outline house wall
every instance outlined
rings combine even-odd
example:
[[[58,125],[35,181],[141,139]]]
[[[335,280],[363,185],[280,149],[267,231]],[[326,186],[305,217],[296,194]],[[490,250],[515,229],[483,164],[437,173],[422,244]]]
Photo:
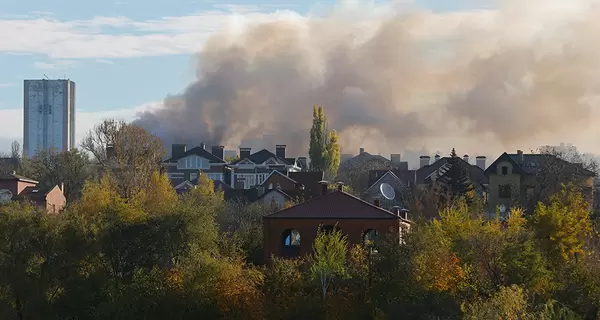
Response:
[[[58,187],[54,187],[46,196],[45,204],[47,212],[52,214],[56,214],[60,212],[64,208],[66,204],[66,199],[62,191]]]
[[[263,204],[269,205],[273,203],[274,200],[276,207],[278,208],[282,208],[286,201],[286,197],[282,194],[278,192],[274,191],[268,193],[259,200],[261,200]]]
[[[0,189],[6,189],[8,190],[15,196],[19,194],[23,191],[23,189],[29,186],[36,186],[36,184],[28,182],[21,181],[15,180],[3,180],[1,181],[0,182]]]
[[[295,190],[296,187],[294,182],[293,182],[288,178],[279,174],[273,174],[266,180],[265,181],[263,185],[265,186],[266,190],[268,190],[269,184],[272,183],[274,189],[275,187],[276,189],[278,182],[280,186],[280,189],[284,191],[287,190]]]
[[[513,165],[507,161],[498,162],[496,172],[490,172],[488,175],[489,182],[488,189],[488,203],[490,210],[494,210],[503,203],[509,209],[513,199],[521,194],[522,175],[513,171]],[[501,185],[511,184],[511,188],[512,198],[501,198],[499,195]],[[507,175],[502,174],[502,167],[507,167]]]
[[[386,175],[363,194],[363,200],[373,203],[374,199],[380,199],[380,203],[381,207],[388,209],[392,208],[394,206],[399,206],[403,207],[407,205],[403,200],[403,196],[408,190],[400,181],[396,179],[390,174],[386,174]],[[380,187],[382,183],[387,183],[393,187],[395,191],[395,197],[393,200],[389,200],[383,197],[380,191]]]
[[[380,240],[385,239],[386,235],[392,233],[398,233],[400,227],[407,228],[407,225],[396,219],[342,219],[338,220],[330,219],[263,219],[265,261],[269,261],[271,254],[277,257],[283,256],[284,242],[284,232],[290,229],[294,229],[298,231],[300,236],[299,256],[311,254],[313,242],[316,236],[319,225],[337,225],[347,237],[349,249],[354,245],[363,243],[363,234],[368,230],[373,229],[378,231]]]

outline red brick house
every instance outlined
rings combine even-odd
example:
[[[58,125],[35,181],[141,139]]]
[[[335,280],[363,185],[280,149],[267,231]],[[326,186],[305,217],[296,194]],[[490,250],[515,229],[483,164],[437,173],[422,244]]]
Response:
[[[372,204],[347,193],[339,186],[337,190],[327,192],[327,184],[323,184],[321,196],[295,206],[268,215],[263,218],[264,251],[267,262],[271,255],[279,257],[296,257],[312,253],[312,245],[320,225],[326,230],[336,226],[347,236],[349,246],[363,243],[368,237],[381,239],[387,234],[397,234],[400,242],[402,234],[410,229],[410,222],[405,214],[400,212],[393,213],[378,206],[378,201]]]
[[[28,201],[52,214],[58,213],[63,209],[66,204],[66,199],[61,188],[57,185],[49,189],[43,189],[38,187],[38,182],[34,180],[13,173],[11,174],[0,174],[0,201]]]

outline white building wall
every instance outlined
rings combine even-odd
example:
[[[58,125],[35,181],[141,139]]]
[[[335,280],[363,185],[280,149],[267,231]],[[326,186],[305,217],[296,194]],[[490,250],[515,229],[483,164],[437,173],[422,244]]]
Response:
[[[74,146],[74,116],[75,110],[74,99],[75,95],[73,82],[69,80],[24,80],[24,141],[23,145],[24,155],[30,157],[34,156],[38,151],[47,151],[52,150],[57,152],[71,150]]]

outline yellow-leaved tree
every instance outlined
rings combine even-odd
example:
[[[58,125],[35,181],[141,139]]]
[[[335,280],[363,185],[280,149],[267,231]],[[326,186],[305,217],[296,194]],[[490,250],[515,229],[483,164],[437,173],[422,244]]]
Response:
[[[550,197],[549,204],[538,203],[532,218],[532,224],[538,240],[549,257],[558,263],[568,261],[580,254],[584,252],[584,244],[586,240],[590,235],[592,230],[592,224],[590,220],[591,208],[590,204],[585,199],[582,194],[576,191],[571,185],[564,187],[560,192]]]

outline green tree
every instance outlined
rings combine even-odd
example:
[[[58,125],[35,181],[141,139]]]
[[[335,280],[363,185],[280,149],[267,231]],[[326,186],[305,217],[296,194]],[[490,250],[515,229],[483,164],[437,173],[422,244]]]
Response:
[[[455,149],[453,148],[447,163],[448,167],[439,175],[438,182],[441,186],[441,196],[445,197],[446,203],[450,203],[464,197],[469,203],[473,197],[473,191],[474,189],[469,179],[469,176],[463,160],[457,156]]]
[[[63,192],[69,202],[80,197],[85,181],[91,177],[89,162],[87,155],[80,152],[76,149],[73,150],[57,153],[51,153],[41,152],[36,155],[29,161],[29,165],[31,172],[31,177],[39,181],[42,186],[47,188],[51,188],[57,185],[60,186],[64,184],[64,188]]]
[[[313,108],[313,124],[311,128],[309,149],[310,165],[311,170],[318,171],[323,171],[328,177],[332,178],[336,176],[340,163],[340,149],[337,132],[335,130],[329,131],[327,121],[323,107],[314,105]]]
[[[324,111],[322,106],[313,105],[313,123],[310,132],[310,140],[309,149],[310,165],[311,169],[317,171],[324,171],[326,164],[326,148],[326,121]]]
[[[322,299],[326,300],[329,287],[333,283],[336,278],[344,278],[347,274],[346,260],[347,256],[347,240],[340,230],[336,228],[332,231],[326,231],[319,227],[313,246],[313,262],[310,269],[313,278],[319,281],[321,289]]]
[[[326,150],[325,155],[326,153],[325,161],[326,159],[325,171],[329,177],[334,177],[337,175],[340,164],[340,146],[338,140],[338,133],[334,130],[327,133]]]
[[[550,203],[547,205],[540,202],[535,209],[532,219],[533,228],[542,247],[550,258],[555,262],[568,261],[580,254],[584,253],[584,245],[592,232],[592,224],[590,218],[590,204],[585,199],[583,195],[572,186],[566,186],[558,193],[550,197]]]

